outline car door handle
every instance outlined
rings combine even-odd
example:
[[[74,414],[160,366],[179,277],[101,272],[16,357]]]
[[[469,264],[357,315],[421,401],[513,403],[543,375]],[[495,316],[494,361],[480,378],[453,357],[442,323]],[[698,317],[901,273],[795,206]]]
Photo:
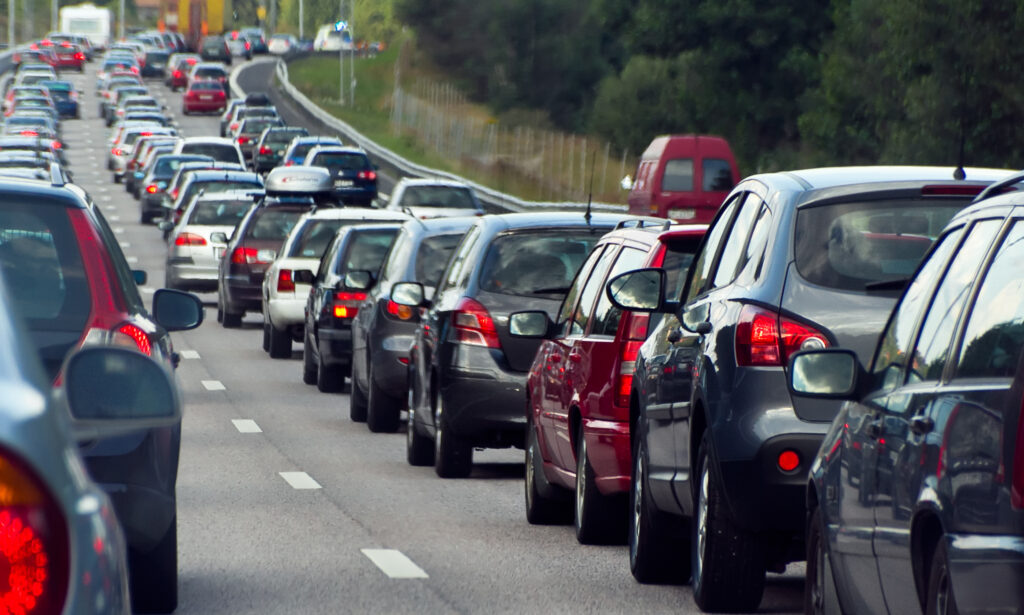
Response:
[[[932,431],[934,427],[934,421],[930,417],[923,415],[916,415],[910,419],[910,428],[913,433],[919,435],[924,435]]]
[[[882,422],[879,420],[875,420],[868,424],[867,431],[867,436],[873,439],[877,439],[881,436],[882,432]]]

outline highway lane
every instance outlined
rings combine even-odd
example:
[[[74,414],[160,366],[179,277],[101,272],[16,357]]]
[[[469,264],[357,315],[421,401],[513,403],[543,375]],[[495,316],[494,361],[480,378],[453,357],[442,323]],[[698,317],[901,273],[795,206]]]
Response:
[[[403,434],[370,434],[364,425],[348,421],[348,394],[327,395],[301,383],[301,347],[296,343],[291,360],[272,360],[260,348],[261,317],[248,314],[241,329],[227,331],[215,322],[214,294],[203,294],[208,317],[199,329],[174,335],[176,349],[184,356],[177,373],[186,404],[178,487],[180,596],[178,614],[386,612],[390,613],[697,612],[688,586],[641,586],[631,579],[625,546],[585,547],[576,544],[571,527],[532,527],[523,516],[522,452],[515,450],[476,452],[479,463],[470,479],[441,481],[430,468],[412,468],[405,463]],[[84,92],[83,120],[67,121],[65,131],[74,177],[102,207],[134,266],[148,271],[147,296],[162,285],[165,248],[157,228],[138,224],[138,205],[111,177],[105,166],[106,129],[97,117],[93,70],[72,78]],[[762,611],[799,612],[803,585],[802,566],[793,566],[787,575],[771,575]],[[180,96],[153,81],[151,88],[177,116],[185,135],[217,135],[217,116],[181,116]],[[396,550],[380,554],[366,549]]]

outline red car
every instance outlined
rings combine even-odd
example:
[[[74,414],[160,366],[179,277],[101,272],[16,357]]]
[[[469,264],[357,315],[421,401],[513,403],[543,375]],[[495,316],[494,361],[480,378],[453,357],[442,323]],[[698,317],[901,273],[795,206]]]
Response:
[[[630,396],[634,358],[648,334],[650,314],[621,311],[611,305],[604,288],[609,280],[625,272],[646,267],[661,267],[666,273],[668,291],[680,295],[692,260],[708,227],[701,225],[652,224],[648,221],[627,221],[601,239],[584,264],[562,304],[556,325],[548,324],[546,338],[536,353],[527,382],[526,512],[529,523],[550,523],[575,517],[576,539],[585,544],[622,541],[626,529],[627,495],[631,486]],[[539,317],[541,313],[525,312],[521,315]],[[513,328],[519,315],[513,315],[510,322]]]
[[[189,56],[176,61],[176,65],[170,70],[166,84],[174,91],[188,87],[189,75],[193,67],[199,60],[198,56]]]
[[[182,109],[184,114],[199,112],[223,112],[227,103],[226,95],[223,87],[218,81],[211,80],[207,81],[193,81],[188,87],[183,98]]]
[[[83,72],[86,60],[84,52],[78,45],[65,41],[60,43],[55,44],[52,48],[56,55],[57,62],[55,67],[59,70],[64,69],[74,69]]]

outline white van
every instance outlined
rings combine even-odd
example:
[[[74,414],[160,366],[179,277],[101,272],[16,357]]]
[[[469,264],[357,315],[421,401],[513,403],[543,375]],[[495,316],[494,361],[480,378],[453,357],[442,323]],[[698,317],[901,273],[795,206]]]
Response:
[[[349,30],[336,30],[334,24],[328,24],[320,27],[314,40],[314,50],[320,52],[331,52],[348,51],[352,50],[352,39]]]

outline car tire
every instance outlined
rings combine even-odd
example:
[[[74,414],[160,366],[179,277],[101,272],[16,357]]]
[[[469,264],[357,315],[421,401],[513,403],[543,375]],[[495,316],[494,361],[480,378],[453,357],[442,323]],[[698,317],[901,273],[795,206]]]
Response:
[[[363,422],[367,420],[367,399],[366,395],[359,386],[358,383],[353,380],[351,384],[350,399],[350,420],[354,422]]]
[[[271,324],[267,323],[268,333],[268,351],[271,358],[280,359],[286,359],[291,357],[292,353],[292,338],[288,331],[280,331]]]
[[[820,508],[816,508],[810,518],[807,528],[807,552],[806,575],[804,598],[804,613],[811,615],[839,615],[842,611],[838,602],[838,597],[828,551],[825,538],[824,525]]]
[[[317,376],[316,385],[319,392],[326,393],[336,393],[342,390],[344,383],[344,372],[341,367],[334,365],[325,365],[323,361],[323,356],[320,355],[317,365]]]
[[[310,385],[316,384],[318,377],[318,365],[312,354],[311,346],[312,342],[308,337],[304,335],[303,354],[303,362],[302,379],[305,384]]]
[[[219,302],[218,303],[216,314],[216,321],[220,324],[224,323],[223,322],[223,310]]]
[[[443,397],[438,393],[435,412],[435,436],[434,440],[435,456],[435,473],[442,478],[463,478],[468,477],[472,469],[472,447],[467,443],[451,433],[444,410]]]
[[[630,570],[635,580],[643,584],[684,583],[689,579],[691,566],[689,532],[684,522],[655,508],[650,500],[649,460],[644,435],[637,432],[633,450],[633,466],[629,506],[628,537]]]
[[[178,579],[176,525],[176,516],[164,536],[153,550],[148,553],[141,553],[129,547],[129,566],[130,594],[132,598],[132,610],[136,613],[172,613],[176,608],[178,600]]]
[[[375,382],[372,359],[368,358],[367,388],[368,392],[367,399],[367,412],[366,416],[367,426],[370,431],[376,433],[392,433],[398,430],[400,422],[401,402],[390,396]],[[357,388],[353,382],[353,389]]]
[[[939,539],[933,554],[928,581],[925,615],[958,615],[958,610],[955,599],[950,572],[947,543],[944,536]]]
[[[223,328],[239,328],[241,325],[243,314],[236,312],[231,312],[226,309],[223,311],[222,324]]]
[[[587,442],[581,426],[576,435],[576,487],[574,493],[574,523],[576,538],[580,544],[618,544],[624,542],[625,508],[622,498],[607,497],[600,493],[597,487],[593,469],[589,461]]]
[[[709,436],[705,432],[698,451],[695,476],[697,480],[692,527],[692,588],[695,601],[704,612],[756,611],[763,594],[766,570],[764,553],[757,534],[739,529],[732,520],[718,481],[713,462]]]
[[[532,525],[556,525],[569,524],[572,520],[573,510],[568,497],[558,497],[555,491],[556,487],[550,484],[543,473],[543,463],[535,430],[532,425],[527,425],[527,438],[525,450],[525,469],[524,492],[526,519]]]
[[[269,340],[270,336],[270,324],[265,320],[263,326],[262,342],[261,345],[263,351],[269,352],[270,344]]]
[[[113,174],[113,179],[114,183],[118,184],[122,183],[122,177],[116,174]]]
[[[413,466],[429,466],[434,464],[434,450],[433,443],[430,438],[419,433],[417,430],[415,418],[415,412],[412,408],[412,394],[410,393],[409,415],[407,423],[406,443],[407,453],[407,462]]]
[[[140,213],[140,223],[145,225],[150,223],[150,217],[143,211],[141,212]]]

